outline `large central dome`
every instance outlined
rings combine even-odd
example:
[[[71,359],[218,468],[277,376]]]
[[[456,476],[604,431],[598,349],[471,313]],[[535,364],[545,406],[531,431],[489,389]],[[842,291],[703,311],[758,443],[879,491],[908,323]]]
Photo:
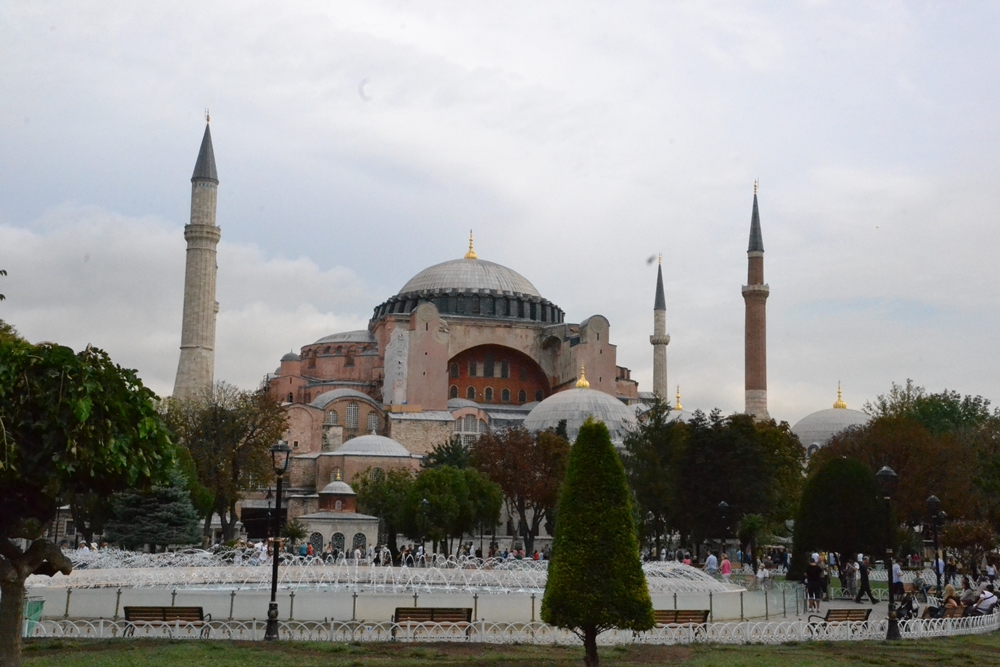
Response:
[[[541,297],[540,293],[526,278],[509,268],[489,261],[478,259],[459,259],[448,261],[426,268],[410,279],[397,294],[402,295],[417,292],[457,292],[480,291]]]

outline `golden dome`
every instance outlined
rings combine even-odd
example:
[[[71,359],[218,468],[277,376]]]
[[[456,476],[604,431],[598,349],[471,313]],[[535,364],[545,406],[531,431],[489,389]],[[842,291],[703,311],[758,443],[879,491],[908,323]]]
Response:
[[[842,394],[841,389],[840,382],[838,382],[838,386],[837,395],[838,396],[837,401],[833,405],[833,409],[847,409],[847,405],[842,399]]]
[[[591,383],[586,379],[584,366],[585,365],[581,364],[581,368],[580,377],[576,384],[576,388],[585,389],[589,388]]]
[[[479,259],[473,248],[473,235],[472,230],[470,230],[469,247],[468,252],[464,255],[464,259]]]

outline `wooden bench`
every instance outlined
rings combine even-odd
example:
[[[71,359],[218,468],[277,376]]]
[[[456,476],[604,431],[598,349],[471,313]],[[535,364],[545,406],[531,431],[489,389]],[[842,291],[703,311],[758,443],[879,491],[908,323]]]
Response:
[[[668,625],[703,625],[708,622],[709,610],[654,610],[654,614],[655,624],[659,626]]]
[[[811,623],[813,618],[817,618],[827,623],[856,622],[868,621],[871,611],[870,607],[869,609],[828,609],[824,618],[817,615],[809,615],[809,622]]]
[[[400,607],[395,609],[393,620],[392,636],[395,637],[398,626],[407,623],[433,623],[445,625],[464,625],[467,637],[470,634],[473,608],[429,607]]]
[[[209,635],[211,628],[209,624],[211,620],[211,614],[204,614],[202,607],[154,606],[124,606],[125,620],[129,623],[125,636],[133,636],[136,624],[155,624],[159,625],[175,623],[186,625],[202,626],[200,636],[204,638]]]
[[[937,618],[949,619],[950,618],[962,618],[964,613],[965,607],[959,605],[954,607],[945,607],[943,615]],[[922,619],[929,619],[932,607],[926,606],[921,616]]]

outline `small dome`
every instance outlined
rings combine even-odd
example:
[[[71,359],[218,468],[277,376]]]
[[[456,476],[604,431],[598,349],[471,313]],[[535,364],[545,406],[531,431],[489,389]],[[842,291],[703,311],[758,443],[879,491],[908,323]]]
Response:
[[[289,361],[299,361],[301,360],[299,355],[295,353],[290,351],[290,352],[285,354],[281,359],[282,362]]]
[[[320,494],[327,495],[356,495],[350,485],[343,481],[339,480],[335,480],[326,485],[320,492]]]
[[[359,330],[332,334],[319,339],[313,345],[329,343],[372,343],[376,342],[374,335],[366,329]]]
[[[367,395],[359,391],[347,388],[338,388],[321,394],[314,399],[310,404],[311,406],[322,409],[332,402],[341,399],[350,398],[362,400],[371,403],[375,403],[374,399]]]
[[[396,441],[387,437],[373,434],[369,434],[349,439],[333,453],[338,455],[361,456],[410,457],[410,453],[406,448]]]
[[[524,421],[524,427],[531,432],[557,428],[560,421],[566,420],[567,434],[571,442],[575,440],[580,428],[588,417],[592,416],[607,425],[613,443],[618,446],[622,445],[626,433],[636,422],[633,410],[617,399],[601,391],[585,388],[576,388],[557,393],[545,399],[532,409]]]
[[[794,434],[798,436],[802,444],[812,454],[813,446],[817,448],[826,445],[834,435],[852,426],[864,426],[870,420],[870,416],[860,411],[844,408],[832,408],[818,411],[806,416],[796,423],[791,429]]]
[[[447,261],[425,269],[409,280],[397,294],[401,295],[416,292],[487,291],[542,297],[536,288],[525,278],[513,270],[498,264],[484,260],[471,258]]]

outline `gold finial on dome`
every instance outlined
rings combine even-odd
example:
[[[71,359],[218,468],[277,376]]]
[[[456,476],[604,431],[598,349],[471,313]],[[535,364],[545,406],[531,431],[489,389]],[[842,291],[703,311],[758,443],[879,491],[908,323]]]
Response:
[[[675,410],[680,411],[683,409],[681,403],[681,394],[679,385],[677,385],[676,398],[676,405]]]
[[[465,259],[479,259],[473,248],[473,233],[470,228],[469,246],[469,250],[464,256]]]
[[[581,367],[580,376],[576,384],[576,388],[580,388],[585,389],[591,387],[589,382],[585,376],[585,370],[584,365],[585,364],[581,363]]]
[[[837,401],[833,405],[833,409],[847,409],[847,405],[842,399],[842,394],[840,382],[838,380]]]
[[[334,481],[343,481],[342,478],[342,473],[340,468],[339,467],[335,469],[335,477]]]

